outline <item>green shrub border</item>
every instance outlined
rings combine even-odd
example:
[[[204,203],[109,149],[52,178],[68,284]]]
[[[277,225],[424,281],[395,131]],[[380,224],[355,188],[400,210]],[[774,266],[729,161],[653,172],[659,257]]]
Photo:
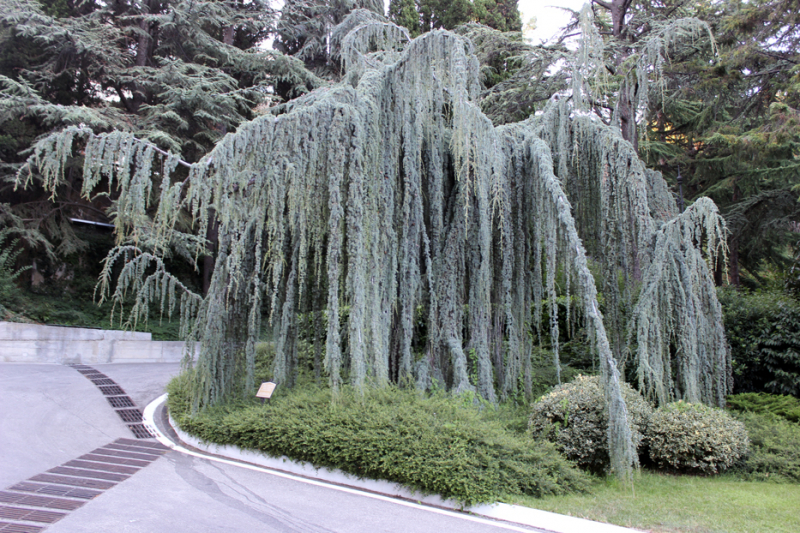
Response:
[[[733,395],[727,397],[727,403],[730,408],[737,411],[759,413],[770,413],[793,422],[800,423],[800,399],[796,398],[792,396],[771,394],[770,393],[745,393]]]
[[[485,414],[490,408],[478,409],[472,398],[442,396],[424,397],[417,392],[391,388],[366,390],[363,394],[346,387],[333,398],[329,389],[306,388],[280,392],[268,403],[242,402],[226,404],[192,415],[188,393],[189,375],[183,374],[170,382],[168,405],[173,418],[182,430],[206,442],[233,445],[310,463],[317,467],[331,467],[362,477],[398,482],[426,494],[435,493],[465,505],[497,501],[504,494],[523,494],[537,497],[581,491],[588,487],[587,478],[548,443],[534,443],[507,430]]]
[[[738,476],[747,480],[800,483],[800,425],[771,413],[748,412],[734,413],[735,418],[744,423],[750,439],[750,448],[747,456],[737,463],[732,470]]]

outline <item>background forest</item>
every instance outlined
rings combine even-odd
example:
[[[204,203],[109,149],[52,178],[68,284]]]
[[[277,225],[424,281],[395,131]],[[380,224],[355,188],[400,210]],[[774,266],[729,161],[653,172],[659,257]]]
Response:
[[[585,490],[587,482],[561,455],[591,472],[626,471],[631,465],[707,474],[729,469],[744,479],[800,480],[796,414],[800,389],[800,6],[797,0],[677,1],[593,0],[553,40],[536,46],[525,39],[516,0],[288,0],[282,7],[268,2],[0,0],[0,318],[77,326],[146,328],[162,338],[191,338],[203,345],[201,361],[173,386],[171,407],[183,426],[210,440],[271,447],[264,435],[291,434],[318,423],[304,418],[300,403],[328,409],[338,430],[375,443],[385,459],[330,456],[322,439],[292,453],[301,459],[403,482],[472,503],[498,497],[498,491],[536,496]],[[656,417],[668,441],[681,416],[709,417],[728,447],[749,432],[750,452],[686,464],[658,446]],[[410,442],[392,443],[381,424],[404,425],[432,470],[417,480],[373,468]],[[267,378],[296,389],[278,407],[296,414],[292,427],[267,427],[245,393]],[[735,408],[735,420],[694,408],[670,407],[678,400]],[[353,426],[366,399],[381,407],[367,429]],[[575,433],[597,432],[600,449],[574,449]],[[439,453],[453,442],[467,443],[463,456]],[[553,441],[530,452],[530,438]],[[431,404],[404,389],[427,390]]]

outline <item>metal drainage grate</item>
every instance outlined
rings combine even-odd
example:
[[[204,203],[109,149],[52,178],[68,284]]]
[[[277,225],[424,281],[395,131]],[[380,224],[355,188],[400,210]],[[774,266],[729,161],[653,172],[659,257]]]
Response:
[[[72,460],[64,464],[63,466],[68,467],[92,470],[131,475],[139,471],[139,468],[130,466],[125,466],[100,462],[87,461],[78,459],[79,460]]]
[[[76,459],[0,491],[0,533],[40,533],[46,525],[56,522],[69,512],[77,509],[106,490],[131,476],[169,450],[166,446],[155,442],[121,438]],[[128,424],[130,428],[138,438],[149,438],[153,437],[142,424]]]
[[[50,511],[44,511],[26,508],[0,506],[0,518],[46,523],[53,523],[64,517],[67,514]]]
[[[9,488],[9,490],[38,494],[43,494],[68,497],[86,500],[92,499],[102,493],[98,491],[66,486],[45,484],[25,482],[21,482]]]
[[[137,467],[139,468],[147,466],[150,462],[150,460],[139,460],[130,458],[118,457],[96,453],[89,453],[79,457],[79,460],[94,461],[92,462],[128,466]]]
[[[110,386],[100,386],[98,387],[104,395],[109,396],[118,396],[126,394],[124,390],[120,387],[116,385]]]
[[[135,407],[135,405],[129,396],[108,396],[107,399],[111,406],[115,408],[120,408]]]
[[[9,523],[0,521],[0,533],[38,533],[44,530],[44,527],[36,526],[32,525],[20,524]]]
[[[116,445],[112,443],[102,448],[97,449],[93,453],[112,456],[151,462],[159,457],[160,453],[158,452],[127,446]]]
[[[0,491],[0,502],[16,504],[32,507],[39,507],[52,509],[69,510],[74,510],[86,503],[82,501],[71,500],[26,494],[8,492],[4,491]]]
[[[142,439],[155,438],[155,436],[149,432],[146,427],[142,424],[128,424],[128,428],[133,432],[134,436],[138,439]]]
[[[120,438],[115,440],[113,444],[131,446],[142,449],[148,449],[147,453],[155,453],[160,455],[170,451],[170,448],[158,442],[143,442],[124,438]]]
[[[75,477],[49,474],[40,474],[30,478],[31,481],[41,483],[66,485],[76,487],[93,489],[98,490],[106,490],[116,485],[116,482],[104,480],[79,478]]]
[[[82,480],[92,480],[97,479],[107,481],[119,482],[125,480],[130,475],[77,468],[60,466],[51,469],[46,472],[49,473],[78,478]]]
[[[155,438],[155,435],[146,427],[142,423],[142,414],[140,410],[135,408],[133,401],[126,395],[125,391],[112,380],[105,375],[86,365],[74,365],[69,365],[83,374],[95,384],[100,390],[104,396],[109,397],[108,400],[111,405],[116,408],[123,407],[130,407],[133,409],[116,409],[119,416],[127,425],[137,439],[146,439]]]
[[[116,411],[122,420],[127,423],[141,423],[143,418],[140,409],[122,409]]]

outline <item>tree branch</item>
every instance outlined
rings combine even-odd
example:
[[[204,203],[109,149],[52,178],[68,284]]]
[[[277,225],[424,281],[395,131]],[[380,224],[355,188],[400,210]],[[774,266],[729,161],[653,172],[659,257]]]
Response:
[[[114,86],[114,88],[119,97],[121,102],[125,107],[128,112],[133,112],[131,105],[126,97],[120,87],[116,86]]]
[[[683,2],[678,2],[668,10],[665,14],[665,18],[670,18],[676,11],[684,6],[686,2],[682,1]]]
[[[624,22],[624,18],[630,8],[631,5],[633,0],[624,0],[622,8],[622,12],[623,20]]]
[[[757,50],[757,53],[764,55],[771,58],[785,61],[790,63],[794,65],[798,65],[798,61],[785,54],[781,54],[773,52],[769,52],[764,50]]]
[[[66,207],[71,206],[92,211],[108,219],[108,215],[104,211],[89,204],[86,204],[74,202],[58,201],[53,202],[47,201],[33,201],[16,204],[16,206],[34,206],[38,205],[47,207],[53,205],[53,208],[45,213],[39,218],[29,219],[21,219],[27,222],[41,220],[48,217],[54,213],[61,210]]]
[[[163,155],[168,156],[168,157],[173,155],[168,152],[161,149],[157,146],[151,142],[140,139],[140,142],[150,145],[153,149]],[[194,166],[190,163],[184,161],[178,157],[178,164],[190,169]]]

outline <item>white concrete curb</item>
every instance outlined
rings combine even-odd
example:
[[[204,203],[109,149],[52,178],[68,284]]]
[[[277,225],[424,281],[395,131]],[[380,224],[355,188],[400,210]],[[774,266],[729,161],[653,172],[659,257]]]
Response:
[[[430,511],[449,514],[453,513],[462,518],[474,521],[485,521],[477,517],[482,517],[509,522],[557,533],[630,533],[638,530],[558,514],[500,502],[463,508],[452,500],[445,500],[437,495],[423,496],[404,486],[386,481],[359,478],[337,470],[315,467],[309,463],[295,461],[285,457],[277,458],[255,451],[242,449],[234,446],[205,443],[179,429],[170,415],[170,424],[180,439],[187,444],[205,453],[194,452],[169,439],[159,431],[155,423],[155,410],[168,399],[166,393],[149,404],[143,412],[144,425],[155,435],[158,441],[174,450],[191,455],[255,470],[308,483],[327,486],[334,489],[390,501],[407,506],[418,506]],[[486,521],[493,525],[514,531],[529,531],[512,525]]]

